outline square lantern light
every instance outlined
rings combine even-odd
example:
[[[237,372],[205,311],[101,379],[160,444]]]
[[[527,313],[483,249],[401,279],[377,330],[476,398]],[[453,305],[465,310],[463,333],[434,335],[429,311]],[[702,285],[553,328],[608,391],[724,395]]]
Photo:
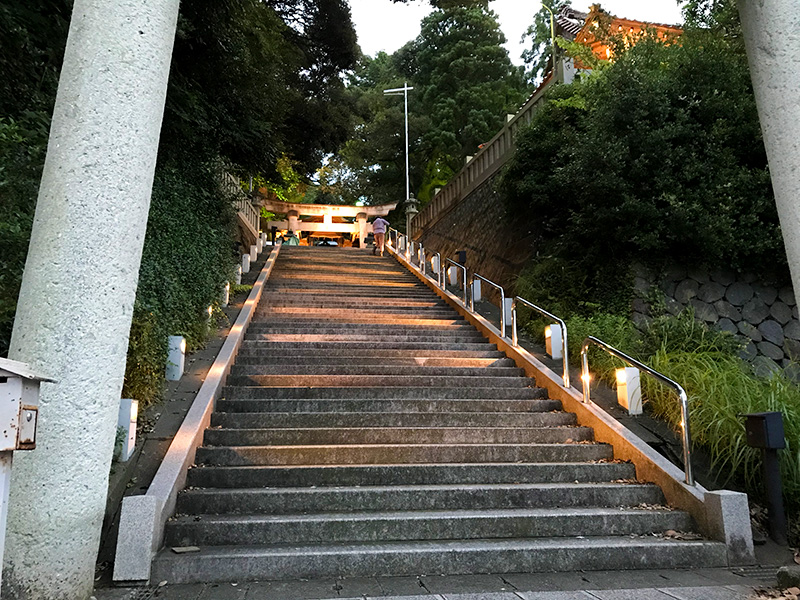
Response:
[[[553,359],[563,359],[563,333],[561,325],[557,324],[551,324],[545,328],[545,339],[546,353]]]
[[[626,409],[630,415],[637,415],[642,414],[642,398],[639,369],[632,367],[621,368],[616,370],[617,394],[618,403]]]

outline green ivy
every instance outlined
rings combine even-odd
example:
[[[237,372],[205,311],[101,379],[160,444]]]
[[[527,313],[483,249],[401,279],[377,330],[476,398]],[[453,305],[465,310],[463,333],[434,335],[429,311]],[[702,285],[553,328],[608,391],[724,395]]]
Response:
[[[138,399],[143,406],[160,397],[164,377],[168,335],[181,335],[186,338],[189,351],[203,346],[210,332],[208,306],[218,306],[225,282],[232,279],[235,262],[233,251],[235,215],[230,199],[220,192],[212,167],[201,162],[185,159],[181,164],[160,165],[156,173],[141,266],[129,346],[128,361],[123,395]]]

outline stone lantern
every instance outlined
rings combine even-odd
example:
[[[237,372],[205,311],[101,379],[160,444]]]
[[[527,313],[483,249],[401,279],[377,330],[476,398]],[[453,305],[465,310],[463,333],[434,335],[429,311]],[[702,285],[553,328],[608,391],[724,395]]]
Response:
[[[406,235],[408,235],[410,240],[411,228],[411,222],[416,214],[418,214],[417,206],[418,202],[414,195],[410,194],[406,202],[405,208],[406,220]]]

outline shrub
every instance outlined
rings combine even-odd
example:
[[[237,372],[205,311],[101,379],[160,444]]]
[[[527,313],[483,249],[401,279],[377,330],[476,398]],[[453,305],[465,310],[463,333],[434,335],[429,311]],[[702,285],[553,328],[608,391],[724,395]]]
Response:
[[[571,361],[578,364],[582,340],[592,334],[682,385],[689,397],[691,434],[694,442],[701,445],[709,452],[715,472],[725,479],[743,483],[752,494],[759,496],[762,485],[760,452],[746,445],[743,413],[776,411],[783,412],[787,446],[780,454],[785,496],[790,510],[800,510],[800,389],[780,371],[765,379],[754,376],[751,366],[738,358],[739,341],[730,333],[714,330],[695,320],[693,310],[686,310],[677,316],[665,315],[655,318],[638,330],[627,317],[598,313],[590,317],[577,316],[567,320]],[[651,377],[642,376],[643,399],[648,410],[677,429],[681,419],[679,402],[674,392]],[[614,383],[614,370],[624,363],[598,349],[590,350],[590,367],[595,377],[610,384]]]

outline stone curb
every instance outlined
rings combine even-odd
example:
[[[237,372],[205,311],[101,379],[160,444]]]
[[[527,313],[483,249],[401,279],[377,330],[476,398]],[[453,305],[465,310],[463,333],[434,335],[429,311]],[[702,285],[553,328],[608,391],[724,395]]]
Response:
[[[202,441],[204,431],[208,427],[216,398],[223,386],[243,339],[248,325],[253,316],[265,284],[270,275],[281,247],[275,245],[241,311],[173,441],[146,494],[124,498],[122,503],[113,577],[115,582],[149,581],[152,559],[162,542],[165,523],[174,510],[178,492],[182,489],[185,483],[188,469],[194,460],[195,452]]]

